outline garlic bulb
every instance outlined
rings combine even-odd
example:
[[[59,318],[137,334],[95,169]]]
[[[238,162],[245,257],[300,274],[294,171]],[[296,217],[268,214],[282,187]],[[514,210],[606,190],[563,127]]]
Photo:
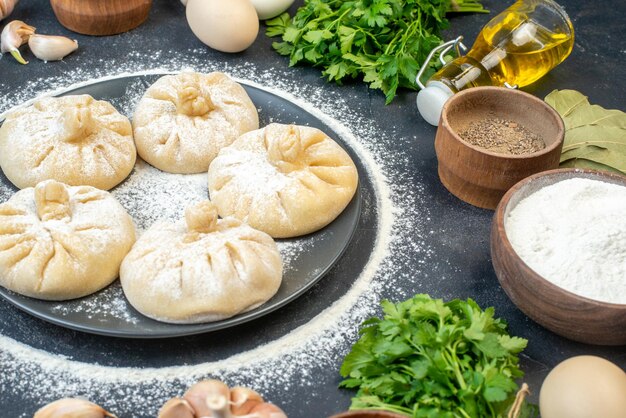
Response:
[[[267,403],[261,403],[256,406],[251,410],[250,410],[248,415],[243,415],[239,417],[241,418],[288,418],[287,416],[280,408],[273,404]]]
[[[231,410],[234,415],[242,415],[247,414],[258,405],[264,403],[262,396],[254,390],[244,387],[233,387],[230,392],[231,404]]]
[[[0,0],[0,21],[7,17],[9,15],[10,15],[19,0]]]
[[[230,418],[287,418],[286,414],[278,407],[265,401],[260,394],[251,389],[243,387],[235,387],[231,389],[221,381],[215,380],[205,380],[195,384],[184,394],[183,398],[172,398],[160,409],[159,418],[192,418],[197,417]]]
[[[108,412],[99,406],[86,400],[71,398],[64,398],[51,403],[38,410],[35,414],[33,418],[103,418],[108,417],[115,418],[116,416]]]
[[[39,59],[45,61],[56,61],[60,60],[78,48],[78,42],[63,36],[53,36],[35,34],[29,37],[28,44],[34,55]]]
[[[195,418],[195,414],[192,408],[186,400],[179,398],[172,398],[163,405],[159,412],[158,418]]]
[[[34,34],[35,28],[26,24],[23,21],[15,20],[7,24],[0,35],[0,52],[3,53],[10,52],[17,61],[22,64],[27,64],[28,62],[23,59],[18,49],[22,45],[27,42],[30,37]]]
[[[204,417],[205,416],[211,416],[211,411],[206,404],[206,401],[209,396],[214,397],[221,397],[226,399],[230,399],[230,392],[228,386],[220,381],[216,380],[205,380],[195,384],[184,394],[184,398],[192,407],[198,416]]]

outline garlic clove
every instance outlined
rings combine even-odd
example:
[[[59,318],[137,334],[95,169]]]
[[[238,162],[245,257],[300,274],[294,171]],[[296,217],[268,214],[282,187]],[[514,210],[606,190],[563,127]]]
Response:
[[[241,416],[239,418],[288,418],[287,416],[280,408],[273,404],[267,403],[262,403],[254,407],[250,410],[249,415]]]
[[[234,415],[242,415],[247,414],[256,406],[264,401],[261,395],[254,390],[244,387],[233,387],[230,392],[231,406],[231,410]]]
[[[55,36],[34,34],[29,37],[28,42],[30,49],[37,58],[44,61],[57,61],[62,59],[69,54],[78,49],[78,42],[63,36]]]
[[[207,399],[222,398],[226,399],[227,403],[230,399],[230,392],[228,386],[220,381],[216,380],[206,380],[194,384],[184,395],[184,399],[186,399],[195,411],[198,417],[211,417],[211,410],[207,404]]]
[[[210,411],[209,417],[220,418],[234,418],[230,410],[230,403],[228,398],[222,394],[218,393],[214,393],[208,395],[206,399],[206,405]]]
[[[64,398],[51,403],[38,410],[35,414],[33,418],[103,418],[107,417],[116,418],[116,416],[108,412],[99,406],[91,402],[82,399],[68,398]]]
[[[20,46],[27,42],[30,37],[34,34],[35,28],[26,24],[23,21],[15,20],[7,24],[0,35],[0,52],[3,53],[10,52],[17,61],[22,64],[27,64],[28,62],[23,59],[18,49]]]
[[[19,0],[0,0],[0,21],[7,17],[9,15],[10,15],[18,1]]]
[[[159,412],[158,418],[195,418],[195,412],[186,400],[179,398],[172,398],[163,405]]]

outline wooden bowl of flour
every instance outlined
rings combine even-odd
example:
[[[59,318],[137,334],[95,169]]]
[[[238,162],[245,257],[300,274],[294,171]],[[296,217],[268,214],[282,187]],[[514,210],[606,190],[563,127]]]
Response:
[[[626,345],[626,304],[605,302],[578,295],[562,288],[545,279],[525,263],[513,248],[506,231],[506,223],[510,213],[521,201],[544,187],[572,178],[585,178],[626,186],[626,177],[592,170],[566,169],[557,169],[533,175],[519,182],[506,193],[499,204],[493,218],[491,234],[491,253],[493,266],[501,286],[515,305],[529,317],[546,328],[564,337],[581,342],[600,345]]]

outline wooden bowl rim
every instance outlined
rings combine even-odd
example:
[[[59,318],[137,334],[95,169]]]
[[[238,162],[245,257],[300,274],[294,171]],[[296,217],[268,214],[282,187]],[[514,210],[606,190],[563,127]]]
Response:
[[[494,217],[494,221],[497,225],[501,225],[504,232],[500,237],[505,250],[511,254],[528,269],[532,281],[564,295],[565,297],[602,308],[619,311],[622,310],[626,312],[626,304],[607,302],[590,298],[573,293],[551,282],[539,274],[524,261],[517,253],[508,239],[504,222],[504,215],[513,196],[525,187],[530,183],[538,179],[552,177],[558,178],[565,173],[574,173],[579,175],[574,177],[582,178],[597,179],[593,177],[608,178],[614,179],[626,187],[626,177],[621,175],[597,170],[574,168],[561,168],[559,169],[549,170],[534,174],[518,182],[507,191],[499,203],[495,211]],[[496,233],[500,234],[500,229],[496,228]]]
[[[455,140],[465,146],[479,153],[500,159],[507,160],[511,159],[516,160],[520,160],[536,158],[550,153],[563,144],[565,129],[564,123],[559,113],[544,101],[533,95],[516,89],[511,89],[503,87],[487,86],[479,86],[460,91],[452,96],[444,105],[441,116],[441,126],[448,131]],[[538,106],[543,107],[549,116],[555,120],[557,125],[557,141],[539,151],[528,154],[506,154],[493,152],[471,144],[462,139],[449,123],[448,114],[448,108],[457,101],[470,99],[481,92],[488,95],[507,95],[518,96],[528,100]]]

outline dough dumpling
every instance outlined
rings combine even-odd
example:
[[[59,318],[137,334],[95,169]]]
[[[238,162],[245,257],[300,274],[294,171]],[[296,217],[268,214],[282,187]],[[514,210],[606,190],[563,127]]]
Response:
[[[204,201],[186,209],[184,223],[161,222],[154,225],[139,239],[123,262],[120,271],[120,277],[125,295],[135,309],[147,316],[160,321],[174,323],[197,323],[221,320],[255,308],[267,301],[276,293],[282,280],[282,260],[276,245],[271,237],[233,218],[217,219],[217,211],[211,202]]]
[[[221,217],[233,216],[276,238],[284,238],[298,236],[319,230],[334,220],[345,208],[354,196],[358,183],[357,169],[350,157],[336,142],[316,128],[292,125],[271,124],[266,127],[243,135],[229,147],[223,149],[211,165],[208,173],[210,198],[218,208]]]
[[[125,210],[110,193],[88,186],[72,187],[52,180],[39,183],[35,188],[27,188],[19,191],[6,202],[0,205],[0,285],[15,292],[35,298],[49,300],[65,300],[81,297],[97,291],[109,284],[117,278],[121,262],[135,241],[135,230],[132,220]]]
[[[118,112],[109,102],[97,101],[88,95],[75,95],[56,98],[43,98],[26,108],[10,113],[0,129],[0,166],[9,180],[19,188],[32,187],[42,181],[51,179],[74,186],[87,185],[106,190],[110,189],[125,179],[132,170],[136,159],[136,150],[132,135],[132,129],[130,121]]]
[[[215,72],[208,74],[183,72],[177,75],[164,76],[155,82],[146,92],[138,104],[133,117],[133,129],[139,156],[150,164],[166,172],[187,174],[206,171],[210,163],[222,148],[230,144],[242,134],[259,128],[258,114],[256,108],[241,85],[235,82],[223,73]]]

